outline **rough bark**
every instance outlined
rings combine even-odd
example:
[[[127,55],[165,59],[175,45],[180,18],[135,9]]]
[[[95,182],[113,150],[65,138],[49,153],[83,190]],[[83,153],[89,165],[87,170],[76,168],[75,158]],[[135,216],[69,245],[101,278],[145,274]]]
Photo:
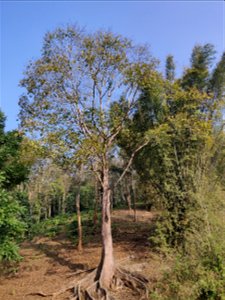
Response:
[[[111,223],[110,202],[110,196],[109,175],[109,171],[108,167],[104,167],[103,172],[103,178],[102,187],[103,191],[102,202],[102,232],[101,230],[102,238],[102,251],[101,260],[97,270],[96,280],[99,280],[102,286],[107,289],[111,286],[112,281],[115,271],[115,265],[113,251],[113,247],[111,227]]]

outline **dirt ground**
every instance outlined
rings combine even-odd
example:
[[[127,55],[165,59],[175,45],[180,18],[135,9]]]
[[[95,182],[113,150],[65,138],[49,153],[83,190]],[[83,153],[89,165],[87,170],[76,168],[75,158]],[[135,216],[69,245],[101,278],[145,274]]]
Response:
[[[99,261],[101,250],[99,236],[94,236],[92,241],[85,244],[83,252],[79,253],[74,245],[62,234],[54,238],[36,238],[31,241],[24,242],[21,248],[21,254],[24,258],[20,264],[16,273],[0,277],[0,300],[32,300],[51,299],[51,297],[44,298],[40,296],[31,294],[38,292],[50,293],[56,291],[65,285],[80,279],[87,274],[83,271],[96,267]],[[155,214],[151,212],[143,211],[137,211],[137,222],[133,222],[133,213],[126,210],[115,210],[112,215],[114,248],[116,262],[123,266],[129,270],[139,272],[144,275],[149,279],[150,285],[156,281],[161,272],[162,262],[159,257],[153,254],[148,240],[154,222]],[[124,300],[124,296],[128,300],[138,300],[140,296],[135,294],[126,287],[113,294],[116,300]],[[53,299],[62,300],[70,299],[72,292],[68,292]]]

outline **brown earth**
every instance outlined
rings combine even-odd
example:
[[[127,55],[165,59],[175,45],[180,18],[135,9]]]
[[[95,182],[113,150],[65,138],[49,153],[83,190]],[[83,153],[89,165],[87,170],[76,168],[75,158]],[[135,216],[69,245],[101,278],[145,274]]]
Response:
[[[42,298],[41,296],[31,294],[36,292],[53,293],[71,282],[75,282],[87,274],[86,271],[97,266],[100,258],[101,249],[99,232],[95,234],[91,240],[85,243],[83,252],[79,253],[74,245],[62,234],[53,239],[47,238],[36,238],[31,241],[23,242],[21,249],[21,254],[24,258],[20,264],[16,273],[5,276],[0,276],[0,300],[30,300],[51,299],[51,297]],[[163,267],[163,263],[159,256],[152,253],[148,239],[150,235],[156,214],[151,212],[137,210],[137,222],[133,222],[133,214],[127,210],[115,210],[112,215],[113,229],[114,249],[116,260],[119,264],[131,271],[135,271],[139,272],[148,278],[151,286],[158,278],[162,272]],[[131,300],[140,299],[138,295],[126,288],[113,293],[116,300]],[[62,300],[70,299],[71,291],[54,298]]]

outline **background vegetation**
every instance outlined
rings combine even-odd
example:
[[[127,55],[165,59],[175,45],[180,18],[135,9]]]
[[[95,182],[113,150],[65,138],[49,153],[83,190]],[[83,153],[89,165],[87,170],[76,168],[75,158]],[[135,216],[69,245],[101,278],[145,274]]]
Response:
[[[117,136],[114,146],[110,150],[109,165],[112,209],[124,207],[133,208],[155,209],[160,211],[155,230],[149,238],[151,249],[170,262],[170,268],[150,292],[152,299],[225,299],[225,137],[223,116],[225,88],[225,53],[216,65],[214,59],[215,50],[211,44],[195,46],[191,54],[190,64],[180,78],[176,78],[175,64],[172,56],[168,55],[164,75],[154,66],[151,72],[145,73],[144,81],[134,80],[139,86],[140,92],[138,98],[129,115],[125,118],[128,105],[126,98],[121,98],[110,106],[109,118],[104,120],[108,128],[113,129],[123,118],[123,128]],[[34,122],[40,116],[28,120],[27,114],[32,114],[31,109],[24,95],[20,100],[21,110],[21,129],[10,132],[4,132],[5,116],[1,113],[0,120],[0,262],[20,260],[18,246],[21,241],[39,235],[45,235],[52,237],[59,233],[62,227],[77,241],[77,219],[74,214],[80,199],[81,220],[83,217],[85,237],[88,235],[88,226],[95,228],[98,221],[101,207],[102,191],[99,179],[93,172],[93,164],[77,146],[71,150],[68,146],[72,143],[79,145],[79,133],[73,125],[65,134],[62,127],[57,127],[58,118],[54,115],[50,115],[52,125],[47,136],[41,133],[34,138],[29,132],[30,127],[36,128]],[[37,61],[34,73],[28,65],[26,76],[21,82],[22,86],[26,87],[28,96],[41,86],[42,98],[36,99],[39,111],[45,116],[51,112],[45,97],[47,81],[43,74],[48,71],[49,79],[58,74],[59,63],[65,77],[71,66],[63,55],[55,66],[47,61]],[[127,164],[142,140],[147,141],[146,145],[136,153],[132,165]],[[64,113],[64,105],[62,101],[61,107],[65,122],[70,125],[73,119]],[[52,42],[50,34],[47,34],[44,51],[48,51],[48,43]],[[115,189],[115,184],[128,165],[127,172]],[[92,59],[91,41],[86,40],[90,51],[88,59]],[[96,114],[96,122],[102,123],[99,110]],[[128,76],[139,78],[138,69]],[[99,56],[104,55],[101,49],[95,49]],[[96,131],[92,130],[92,141],[96,138]],[[70,30],[67,39],[74,38]],[[61,85],[54,87],[60,93]],[[60,39],[62,31],[58,30],[57,34]],[[104,33],[94,37],[101,39]],[[83,144],[87,152],[89,144]],[[24,129],[28,129],[28,135],[24,133]],[[73,229],[69,225],[73,219]]]

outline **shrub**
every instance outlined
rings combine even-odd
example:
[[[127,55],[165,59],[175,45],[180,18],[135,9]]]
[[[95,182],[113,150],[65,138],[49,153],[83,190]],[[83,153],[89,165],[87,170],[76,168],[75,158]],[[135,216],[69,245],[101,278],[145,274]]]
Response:
[[[165,300],[169,299],[180,300],[205,300],[209,299],[220,300],[225,300],[225,242],[224,238],[225,234],[225,220],[224,216],[225,206],[225,193],[222,187],[218,184],[213,183],[211,173],[211,179],[205,179],[196,196],[198,203],[198,209],[194,212],[190,213],[189,217],[193,224],[192,229],[185,234],[185,247],[173,249],[168,247],[167,243],[162,243],[161,250],[169,256],[174,261],[169,271],[165,273],[161,281],[156,284],[151,295],[152,299]],[[163,225],[161,225],[161,234],[163,231]]]
[[[18,251],[18,247],[17,245],[24,235],[26,229],[26,225],[21,219],[22,214],[24,213],[24,209],[15,198],[12,197],[12,194],[4,189],[1,184],[4,180],[4,177],[1,173],[0,184],[0,261],[6,260],[10,261],[15,260],[19,260],[20,258]]]

